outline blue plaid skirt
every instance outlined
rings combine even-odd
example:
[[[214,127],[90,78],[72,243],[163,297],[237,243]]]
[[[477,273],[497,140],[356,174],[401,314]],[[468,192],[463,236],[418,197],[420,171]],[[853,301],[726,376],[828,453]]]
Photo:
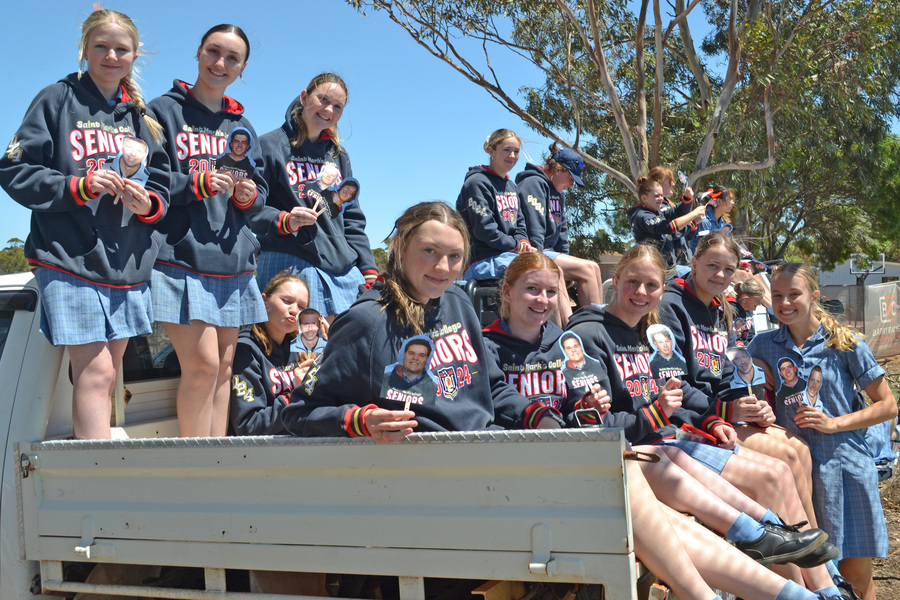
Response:
[[[310,307],[315,309],[325,316],[335,315],[345,311],[354,303],[359,293],[359,286],[365,284],[365,279],[357,267],[352,267],[344,274],[331,274],[316,267],[304,260],[290,254],[277,252],[260,252],[257,263],[257,278],[263,290],[270,279],[283,270],[288,270],[302,278],[307,284],[310,294]]]
[[[695,442],[687,440],[670,439],[666,439],[659,442],[661,444],[676,447],[680,449],[697,461],[718,474],[721,474],[729,458],[738,452],[738,445],[733,450],[722,448],[708,444]]]
[[[41,294],[40,329],[53,346],[68,346],[130,338],[151,333],[153,316],[149,286],[145,283],[134,287],[122,288],[97,285],[64,272],[42,267],[35,270],[35,275]]]
[[[267,321],[265,306],[254,276],[249,274],[221,277],[204,275],[170,265],[157,263],[154,267],[151,284],[153,307],[156,322],[190,325],[195,319],[217,327],[238,327]]]

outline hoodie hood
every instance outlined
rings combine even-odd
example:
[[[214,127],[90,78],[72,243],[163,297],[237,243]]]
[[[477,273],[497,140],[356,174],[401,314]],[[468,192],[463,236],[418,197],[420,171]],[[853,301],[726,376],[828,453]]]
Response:
[[[534,164],[528,163],[522,171],[516,175],[515,181],[517,186],[521,186],[523,182],[527,181],[533,178],[543,179],[546,184],[551,185],[549,178],[543,168]]]
[[[172,88],[163,95],[174,99],[179,102],[197,109],[214,114],[194,96],[191,90],[193,86],[182,80],[175,79]],[[244,107],[237,101],[227,95],[223,97],[223,104],[222,109],[216,112],[230,114],[238,118],[243,115]]]

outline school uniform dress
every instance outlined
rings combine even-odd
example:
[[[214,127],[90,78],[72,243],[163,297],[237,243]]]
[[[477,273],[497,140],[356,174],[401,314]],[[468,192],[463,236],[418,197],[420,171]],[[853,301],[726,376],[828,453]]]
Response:
[[[884,512],[880,500],[877,471],[865,439],[867,428],[827,435],[810,428],[798,428],[793,419],[798,403],[787,406],[779,402],[776,411],[777,422],[809,443],[813,464],[813,501],[819,526],[828,533],[830,541],[840,549],[840,558],[857,557],[887,557],[888,541]],[[826,346],[827,332],[821,325],[801,349],[797,348],[787,327],[758,334],[747,348],[751,356],[765,361],[773,373],[778,373],[778,360],[785,357],[795,360],[801,379],[807,380],[813,367],[818,366],[822,369],[822,385],[818,393],[821,411],[830,418],[862,409],[865,405],[859,389],[863,389],[885,373],[866,344],[860,340],[852,351],[846,353]]]
[[[609,377],[611,392],[611,408],[602,418],[602,425],[610,427],[622,427],[628,440],[633,444],[663,444],[676,446],[712,470],[720,473],[734,451],[714,446],[677,438],[681,425],[687,424],[709,432],[715,426],[725,422],[714,414],[701,414],[685,407],[702,404],[702,393],[682,381],[683,405],[667,418],[658,401],[661,382],[654,377],[650,364],[650,347],[637,331],[601,307],[589,306],[578,310],[570,320],[567,328],[580,336],[585,355],[600,361],[606,368]]]
[[[0,157],[0,185],[17,202],[31,210],[31,227],[23,252],[35,274],[41,294],[41,330],[53,345],[78,345],[150,334],[153,317],[148,284],[161,241],[154,228],[165,215],[169,205],[167,157],[122,86],[117,101],[107,101],[86,72],[79,78],[75,73],[42,90],[34,99],[6,151]],[[148,145],[148,179],[145,185],[151,201],[151,211],[145,216],[135,215],[113,197],[91,188],[92,174],[114,160],[126,135],[142,139]]]
[[[172,90],[148,103],[150,110],[164,128],[172,176],[171,186],[172,208],[158,227],[165,237],[153,272],[152,291],[156,321],[187,325],[197,320],[219,327],[238,327],[268,320],[254,273],[259,245],[247,222],[247,217],[260,211],[265,201],[267,186],[261,175],[262,160],[254,130],[244,115],[242,105],[226,95],[220,110],[212,111],[197,100],[186,82],[175,80]],[[251,176],[256,186],[256,193],[247,201],[212,192],[207,176],[216,169],[217,159],[228,153],[227,142],[232,132],[241,128],[250,134],[250,147],[247,154],[255,165]]]
[[[258,276],[263,287],[278,272],[287,269],[300,276],[307,283],[310,293],[310,305],[324,315],[334,315],[345,311],[357,298],[360,285],[372,285],[378,274],[370,242],[365,232],[366,220],[359,199],[362,190],[358,188],[356,199],[339,212],[327,210],[320,215],[315,224],[292,230],[289,221],[290,211],[297,206],[314,208],[316,197],[306,191],[322,192],[315,182],[323,166],[332,165],[340,172],[334,186],[353,175],[348,154],[339,148],[329,131],[323,131],[317,140],[304,139],[297,147],[290,142],[298,135],[292,116],[299,97],[288,106],[283,126],[262,136],[261,145],[265,160],[265,177],[269,184],[269,193],[262,211],[251,219],[251,224],[260,241],[261,249]],[[327,207],[329,198],[322,198]]]
[[[398,325],[389,309],[383,310],[380,283],[376,283],[347,311],[336,318],[329,333],[329,342],[320,360],[307,374],[302,383],[292,394],[291,402],[282,415],[283,424],[290,433],[300,436],[331,436],[356,437],[370,435],[363,422],[363,411],[377,407],[393,410],[404,410],[404,401],[381,397],[387,367],[398,362],[401,348],[406,340],[416,335],[411,329]],[[453,286],[440,297],[429,302],[426,308],[424,334],[430,338],[435,349],[429,368],[439,382],[434,403],[410,405],[420,432],[535,428],[543,417],[559,413],[540,402],[532,402],[504,383],[503,373],[488,359],[477,316],[468,298],[462,290]]]
[[[560,254],[569,254],[568,227],[565,215],[565,192],[558,192],[542,167],[529,163],[516,177],[515,181],[519,197],[519,205],[525,220],[527,238],[532,247],[537,248],[553,260]]]
[[[464,273],[464,279],[498,279],[527,242],[527,231],[524,217],[520,209],[516,186],[508,176],[501,176],[486,166],[476,166],[470,168],[466,175],[462,189],[456,203],[456,210],[462,215],[470,235],[471,245],[471,262]]]
[[[697,246],[702,238],[716,232],[720,231],[731,225],[722,217],[716,217],[714,207],[709,206],[706,211],[705,216],[697,226],[696,235],[692,236],[689,241],[691,253],[695,252]]]

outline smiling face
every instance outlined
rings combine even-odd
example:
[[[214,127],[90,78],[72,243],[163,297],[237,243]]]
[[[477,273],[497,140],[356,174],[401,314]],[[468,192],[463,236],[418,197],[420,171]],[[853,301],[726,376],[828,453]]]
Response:
[[[501,294],[504,301],[509,306],[509,314],[507,321],[511,330],[518,337],[524,338],[526,331],[530,339],[532,333],[539,330],[547,321],[556,309],[558,301],[558,275],[547,269],[531,269],[517,278],[512,285],[504,284]]]
[[[570,337],[563,341],[563,348],[565,353],[569,359],[575,366],[580,368],[585,363],[583,348],[576,338]]]
[[[427,366],[427,360],[430,353],[430,347],[423,343],[409,343],[407,346],[403,356],[403,367],[406,377],[411,379],[422,374]]]
[[[633,262],[621,269],[619,273],[613,277],[614,298],[606,309],[631,327],[635,327],[639,322],[641,318],[647,315],[657,307],[664,289],[664,276],[656,265],[648,259],[641,259]]]
[[[300,317],[300,322],[299,326],[302,338],[308,342],[312,342],[318,338],[319,334],[319,318],[314,314],[307,314]]]
[[[130,168],[135,169],[142,163],[148,152],[148,148],[142,141],[135,138],[127,137],[122,140],[122,161]]]
[[[345,91],[339,84],[332,82],[327,82],[319,85],[313,90],[302,90],[300,97],[300,101],[303,107],[302,118],[306,126],[309,139],[317,139],[323,130],[329,129],[337,125],[347,101],[347,95]]]
[[[344,184],[333,198],[333,200],[336,204],[340,205],[344,203],[349,202],[354,198],[358,190],[357,186],[356,186],[351,183]]]
[[[797,383],[798,379],[797,372],[797,367],[789,360],[779,363],[779,372],[785,385],[792,386]]]
[[[419,226],[410,237],[402,256],[403,276],[409,284],[411,295],[421,303],[440,297],[460,274],[465,250],[462,234],[455,227],[436,221],[426,221]]]
[[[695,255],[692,259],[692,272],[691,276],[694,286],[694,290],[698,298],[706,304],[710,304],[715,297],[723,292],[731,283],[737,269],[738,261],[733,252],[721,245],[708,246],[704,253],[699,256]]]
[[[270,292],[269,296],[263,295],[268,317],[265,327],[270,337],[277,342],[280,343],[288,333],[298,332],[298,315],[309,303],[309,294],[306,286],[296,281],[286,281]]]
[[[235,159],[240,160],[246,154],[250,147],[250,139],[248,135],[240,132],[233,134],[229,147],[232,155]]]
[[[672,340],[664,333],[660,332],[653,336],[653,340],[660,354],[667,359],[671,357],[673,353],[672,350]]]
[[[236,33],[219,31],[209,35],[198,49],[198,77],[196,85],[216,93],[222,93],[243,71],[246,66],[246,58],[248,50],[244,41]]]
[[[660,209],[665,199],[662,187],[657,183],[649,187],[648,192],[640,196],[641,205],[645,208],[656,211]]]
[[[506,176],[515,166],[518,162],[520,149],[520,141],[515,137],[509,137],[499,142],[496,146],[486,149],[491,158],[490,163],[490,169],[502,176]]]
[[[127,31],[121,26],[111,23],[106,23],[95,27],[87,38],[84,55],[87,61],[87,70],[92,80],[104,97],[110,100],[116,98],[121,80],[130,73],[137,54],[134,41]]]
[[[812,307],[819,300],[820,294],[818,290],[811,292],[805,279],[799,274],[788,272],[779,272],[771,281],[772,307],[774,314],[779,321],[785,325],[804,325],[813,318]]]

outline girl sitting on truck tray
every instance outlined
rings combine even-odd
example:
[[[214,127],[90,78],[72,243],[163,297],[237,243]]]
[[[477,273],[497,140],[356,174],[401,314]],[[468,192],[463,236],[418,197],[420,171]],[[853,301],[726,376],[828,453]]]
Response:
[[[465,225],[458,214],[441,202],[414,205],[398,219],[384,278],[347,311],[336,319],[321,363],[312,368],[281,416],[287,429],[296,436],[369,436],[379,443],[394,443],[414,431],[459,431],[499,428],[560,427],[558,411],[540,402],[532,402],[505,384],[502,372],[487,357],[477,318],[465,295],[452,284],[465,264],[468,247]],[[705,582],[740,593],[745,599],[812,600],[818,598],[794,582],[783,580],[703,528],[658,503],[634,461],[626,462],[636,552],[643,562],[685,599],[712,600],[718,597]],[[390,399],[391,385],[383,395],[385,379],[394,374],[399,352],[408,338],[429,340],[435,349],[433,367],[439,383],[436,394],[405,395],[418,400]]]
[[[608,412],[611,400],[609,379],[599,362],[602,371],[571,370],[570,343],[577,340],[571,332],[565,333],[548,319],[558,301],[554,280],[559,274],[559,267],[545,255],[531,253],[518,256],[508,267],[501,285],[500,319],[484,329],[487,347],[497,367],[504,371],[508,384],[524,395],[560,409],[564,415],[572,415],[577,408],[594,404],[601,413]],[[821,530],[798,531],[783,526],[774,514],[739,491],[720,476],[702,467],[693,470],[693,476],[671,461],[662,449],[652,446],[635,446],[637,450],[656,454],[661,457],[658,463],[640,462],[645,476],[659,499],[676,510],[690,513],[737,545],[743,552],[765,564],[784,564],[806,556],[821,545],[827,537]]]
[[[288,404],[291,392],[300,382],[314,360],[297,363],[297,354],[291,349],[298,332],[299,316],[308,305],[309,291],[304,281],[289,271],[283,271],[270,279],[262,295],[269,320],[241,331],[236,349],[233,370],[230,410],[230,432],[235,435],[277,435],[286,433],[281,422],[281,412]]]
[[[32,210],[31,229],[25,245],[25,256],[33,269],[41,295],[41,330],[52,344],[66,346],[72,366],[74,436],[81,439],[106,439],[110,438],[111,392],[129,337],[150,334],[153,317],[148,283],[159,246],[151,227],[165,215],[168,205],[166,156],[160,146],[160,125],[144,115],[144,101],[133,77],[133,62],[140,56],[138,32],[128,16],[108,9],[93,12],[82,24],[79,57],[81,69],[38,93],[0,161],[0,184],[13,199]],[[149,179],[144,186],[102,165],[112,164],[126,137],[140,138],[148,148]]]

